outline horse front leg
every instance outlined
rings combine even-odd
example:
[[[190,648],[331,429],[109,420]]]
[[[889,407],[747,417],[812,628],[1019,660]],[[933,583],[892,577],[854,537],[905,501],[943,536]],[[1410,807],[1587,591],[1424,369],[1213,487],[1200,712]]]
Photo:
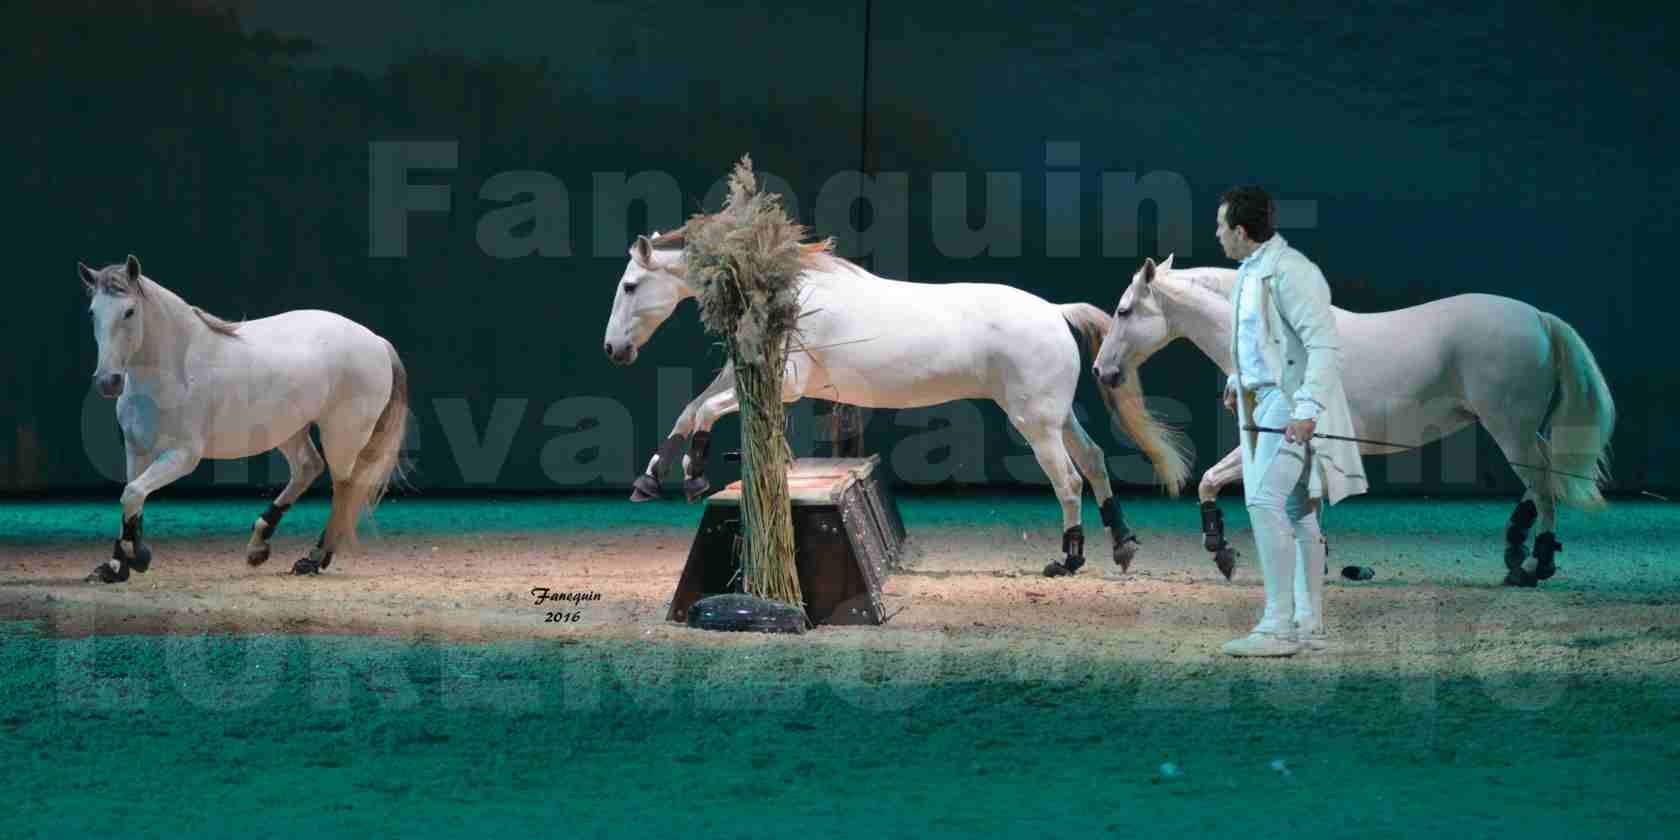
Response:
[[[703,461],[705,448],[709,440],[709,423],[705,435],[697,441],[689,441],[690,436],[695,434],[701,410],[707,401],[724,392],[732,392],[734,387],[734,375],[732,363],[728,363],[702,392],[684,408],[668,436],[650,459],[644,472],[634,480],[631,501],[640,502],[662,498],[661,481],[672,464],[677,461],[686,442],[692,448],[697,445],[701,448]]]
[[[712,385],[718,390],[700,400],[694,418],[694,430],[690,437],[689,453],[683,457],[685,497],[691,502],[700,500],[711,487],[705,473],[712,428],[719,419],[739,409],[732,368],[726,367],[727,388],[721,387],[726,381],[722,374]],[[783,376],[782,397],[784,403],[794,402],[801,398],[812,384],[810,365],[791,355]]]
[[[1198,488],[1202,528],[1204,539],[1204,549],[1213,553],[1216,566],[1227,581],[1232,578],[1239,552],[1226,540],[1222,513],[1217,503],[1217,497],[1222,487],[1241,480],[1242,466],[1241,449],[1239,445],[1204,473]]]
[[[683,457],[684,489],[686,498],[691,502],[697,501],[705,495],[710,486],[705,474],[712,427],[718,419],[737,410],[739,406],[732,384],[729,389],[706,398],[701,403],[696,413],[695,428],[689,439],[689,452]]]
[[[121,498],[123,509],[121,534],[114,543],[111,559],[98,565],[85,579],[107,583],[128,581],[130,571],[147,572],[153,554],[143,540],[143,509],[145,501],[151,493],[192,472],[201,460],[201,453],[183,447],[162,451],[138,476],[131,479],[125,487]],[[130,456],[131,472],[141,460]]]

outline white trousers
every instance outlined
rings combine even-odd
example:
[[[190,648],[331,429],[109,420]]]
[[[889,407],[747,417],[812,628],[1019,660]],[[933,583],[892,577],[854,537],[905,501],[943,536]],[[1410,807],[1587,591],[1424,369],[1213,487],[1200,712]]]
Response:
[[[1322,591],[1326,550],[1318,519],[1318,501],[1308,494],[1310,446],[1299,442],[1287,442],[1280,433],[1242,431],[1244,493],[1266,592],[1266,607],[1256,631],[1284,632],[1297,627],[1304,631],[1323,632]],[[1291,421],[1292,404],[1278,388],[1269,387],[1237,401],[1241,426],[1253,425],[1281,429]]]

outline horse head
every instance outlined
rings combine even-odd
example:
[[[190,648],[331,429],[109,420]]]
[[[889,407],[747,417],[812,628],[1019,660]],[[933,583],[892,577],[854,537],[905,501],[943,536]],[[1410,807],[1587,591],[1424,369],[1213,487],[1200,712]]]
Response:
[[[130,254],[124,264],[108,266],[96,271],[78,261],[77,269],[85,291],[90,299],[89,313],[98,350],[98,363],[93,377],[103,397],[117,398],[123,391],[125,375],[131,359],[142,345],[144,338],[146,292],[143,285],[140,261]]]
[[[1105,386],[1116,387],[1124,381],[1126,371],[1136,367],[1172,340],[1174,335],[1153,285],[1156,280],[1172,270],[1173,256],[1158,264],[1151,258],[1134,274],[1129,285],[1122,295],[1093,365],[1095,375]]]
[[[615,364],[626,365],[634,362],[641,347],[683,299],[694,294],[687,284],[680,231],[662,236],[655,232],[653,237],[639,236],[629,251],[629,260],[616,289],[604,342],[604,352]]]

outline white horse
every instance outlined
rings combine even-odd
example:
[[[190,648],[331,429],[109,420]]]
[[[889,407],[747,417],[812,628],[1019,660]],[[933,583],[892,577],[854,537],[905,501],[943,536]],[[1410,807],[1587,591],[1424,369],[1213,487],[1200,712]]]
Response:
[[[113,398],[125,443],[128,481],[122,494],[123,526],[110,560],[97,566],[88,579],[111,583],[127,581],[130,571],[146,572],[153,556],[143,539],[142,512],[148,495],[193,471],[203,458],[238,459],[278,448],[290,466],[290,482],[254,525],[246,556],[253,567],[269,559],[269,540],[286,510],[327,467],[331,472],[333,491],[330,519],[313,551],[293,566],[296,574],[319,573],[345,543],[354,544],[358,514],[375,507],[400,469],[400,451],[408,412],[406,372],[393,346],[370,330],[339,315],[318,311],[297,311],[235,324],[207,314],[142,274],[139,261],[130,255],[125,263],[96,271],[78,262],[78,270],[88,296],[99,361],[93,378],[103,397]],[[325,460],[310,439],[309,425],[318,426]]]
[[[1463,294],[1396,311],[1370,314],[1333,310],[1342,344],[1342,374],[1356,437],[1416,448],[1478,421],[1490,433],[1527,488],[1507,525],[1507,585],[1530,586],[1555,574],[1555,510],[1558,503],[1589,509],[1602,508],[1615,410],[1609,388],[1589,348],[1569,324],[1518,300],[1483,294]],[[1125,290],[1094,366],[1098,379],[1111,386],[1172,340],[1185,336],[1229,375],[1235,270],[1214,268],[1173,270],[1171,256],[1161,266],[1148,259]],[[1214,500],[1222,486],[1241,480],[1241,450],[1234,450],[1204,475],[1200,485],[1207,549],[1219,551],[1222,572],[1231,560]],[[1526,545],[1528,532],[1538,518],[1541,527],[1530,562]],[[1395,454],[1404,448],[1360,444],[1362,453]]]
[[[923,407],[960,399],[992,399],[1028,442],[1062,505],[1063,557],[1046,565],[1045,575],[1072,574],[1084,563],[1080,513],[1083,477],[1090,482],[1112,540],[1114,561],[1127,569],[1138,545],[1112,494],[1104,456],[1074,416],[1072,405],[1081,366],[1081,341],[1092,356],[1108,327],[1107,315],[1088,304],[1054,305],[1017,288],[994,284],[917,284],[881,278],[829,253],[827,243],[806,244],[799,335],[791,339],[782,397],[789,403],[805,396],[871,408]],[[603,349],[616,364],[632,364],[642,346],[682,300],[696,295],[687,282],[682,230],[638,239],[616,290]],[[691,445],[682,462],[690,501],[705,493],[705,457],[712,425],[721,416],[737,409],[732,370],[727,366],[714,383],[682,413],[665,444],[636,482],[636,501],[659,496],[659,475],[686,438]],[[1179,440],[1144,409],[1134,376],[1126,387],[1101,389],[1107,406],[1135,441],[1140,441],[1170,493],[1176,493],[1189,471]]]

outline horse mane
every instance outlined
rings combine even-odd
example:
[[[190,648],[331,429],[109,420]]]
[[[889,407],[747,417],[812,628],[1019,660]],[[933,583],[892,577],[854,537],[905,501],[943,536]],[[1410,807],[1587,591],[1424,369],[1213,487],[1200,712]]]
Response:
[[[209,313],[193,305],[190,310],[210,329],[215,333],[229,337],[237,337],[237,332],[244,322],[232,322]]]
[[[125,265],[110,265],[98,272],[99,290],[103,293],[116,296],[132,296],[140,298],[156,298],[167,301],[171,300],[185,306],[206,326],[215,334],[230,337],[237,337],[237,333],[243,323],[226,320],[187,303],[177,294],[148,277],[141,275],[138,282],[131,281],[125,274]],[[163,292],[156,296],[152,291]]]
[[[820,269],[838,266],[863,273],[862,267],[833,253],[835,242],[834,237],[826,237],[816,241],[799,243],[801,264],[808,269]],[[699,219],[704,218],[706,214],[697,214],[689,222],[674,230],[657,234],[650,238],[650,244],[657,249],[680,249],[686,246],[686,233],[688,225]]]
[[[1223,300],[1228,300],[1234,287],[1234,272],[1228,274],[1221,270],[1207,267],[1184,269],[1174,269],[1157,278],[1156,290],[1176,300],[1182,300],[1187,294],[1208,293],[1216,296]],[[1164,283],[1158,282],[1162,280],[1170,281]]]

